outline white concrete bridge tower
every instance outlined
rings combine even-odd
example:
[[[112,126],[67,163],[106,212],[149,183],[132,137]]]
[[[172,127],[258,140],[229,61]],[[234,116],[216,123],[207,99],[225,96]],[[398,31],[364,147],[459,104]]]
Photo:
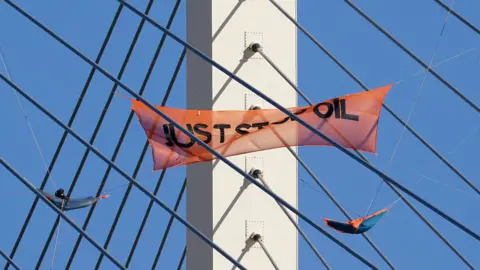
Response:
[[[252,233],[260,234],[264,245],[279,268],[291,270],[298,269],[298,250],[297,231],[283,211],[273,199],[249,182],[222,162],[213,161],[187,165],[187,217],[189,221],[233,257],[238,258],[243,265],[250,269],[268,270],[275,268],[259,244],[248,240]],[[188,42],[219,63],[285,107],[297,106],[297,94],[258,53],[254,54],[248,47],[253,43],[259,43],[264,51],[293,82],[297,82],[297,31],[294,25],[267,0],[187,0],[187,38]],[[240,110],[248,109],[253,105],[265,108],[274,107],[192,53],[187,53],[187,109]],[[249,172],[252,168],[261,169],[265,180],[272,190],[292,205],[297,208],[297,162],[287,149],[283,148],[237,156],[229,158],[233,163]],[[219,270],[232,269],[232,264],[193,234],[187,231],[187,270]],[[297,0],[278,0],[278,2],[292,17],[296,18]]]

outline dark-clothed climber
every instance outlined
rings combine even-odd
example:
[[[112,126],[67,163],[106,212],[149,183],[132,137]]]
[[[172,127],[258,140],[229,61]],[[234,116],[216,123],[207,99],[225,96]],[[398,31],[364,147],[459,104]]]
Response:
[[[64,190],[60,188],[61,189],[59,189],[55,192],[55,196],[58,198],[62,199],[63,200],[68,200],[68,197],[65,196],[64,191]]]

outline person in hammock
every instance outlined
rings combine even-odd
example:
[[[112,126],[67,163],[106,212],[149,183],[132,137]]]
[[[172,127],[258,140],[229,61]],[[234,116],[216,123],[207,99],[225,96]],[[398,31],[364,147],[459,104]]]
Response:
[[[56,197],[66,201],[70,200],[69,199],[69,198],[65,196],[64,191],[61,187],[60,189],[58,189],[55,193],[55,195]]]
[[[70,198],[66,196],[63,189],[59,189],[53,194],[37,189],[41,193],[51,202],[57,206],[57,207],[62,209],[62,211],[66,211],[83,208],[87,207],[95,203],[101,199],[107,199],[109,196],[109,194],[103,195],[96,197],[91,196],[85,197],[74,198]]]
[[[359,219],[352,220],[348,222],[341,222],[333,220],[324,217],[324,221],[328,227],[330,227],[340,232],[348,234],[362,234],[366,232],[375,226],[380,219],[390,210],[392,206],[388,206],[390,207],[385,208],[370,215],[358,218]]]

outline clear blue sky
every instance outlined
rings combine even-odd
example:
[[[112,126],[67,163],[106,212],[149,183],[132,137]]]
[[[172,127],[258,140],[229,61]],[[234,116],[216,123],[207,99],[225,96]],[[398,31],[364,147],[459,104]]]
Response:
[[[374,88],[405,79],[409,80],[393,87],[385,102],[405,120],[420,86],[422,75],[411,78],[421,67],[342,1],[298,1],[298,20],[368,86]],[[66,124],[91,67],[7,5],[0,3],[0,42],[15,81]],[[411,135],[406,133],[389,174],[396,179],[479,234],[479,197]],[[374,241],[399,269],[465,269],[464,265],[403,203],[399,203],[369,234]],[[95,58],[118,5],[118,1],[35,1],[17,0],[18,4],[91,58]],[[479,127],[478,114],[436,79],[429,75],[410,124],[445,156],[463,139]],[[415,53],[425,61],[429,61],[447,12],[432,1],[366,1],[356,0],[357,4]],[[371,172],[336,149],[325,147],[303,147],[299,150],[302,157],[350,213],[364,213],[380,180]],[[40,185],[45,170],[11,88],[0,82],[1,120],[0,155],[36,185]],[[299,86],[314,102],[363,90],[304,36],[299,33],[298,42]],[[4,169],[0,169],[0,212],[4,218],[0,232],[0,248],[9,253],[35,195]],[[109,248],[110,252],[122,262],[127,256],[149,200],[139,190],[133,190]],[[14,260],[27,270],[34,267],[55,218],[55,213],[44,204],[40,203]],[[438,67],[437,71],[476,103],[480,104],[479,52],[475,51]],[[112,85],[111,81],[97,72],[73,127],[84,138],[89,139]],[[129,11],[124,11],[100,65],[113,74],[117,74],[140,19]],[[170,215],[155,205],[131,266],[134,270],[150,268]],[[147,23],[122,81],[134,89],[138,90],[162,33]],[[177,43],[168,38],[144,96],[153,103],[160,103],[182,49]],[[452,16],[449,21],[437,52],[434,63],[480,44],[480,37]],[[116,96],[94,145],[107,156],[111,156],[131,106]],[[299,182],[299,209],[321,225],[323,217],[344,220],[343,214],[322,194]],[[480,266],[479,243],[416,202],[415,204],[424,214],[475,266]],[[25,106],[48,163],[64,131],[24,100]],[[364,265],[307,225],[301,224],[333,269],[365,269]],[[403,127],[384,110],[381,117],[378,139],[378,157],[368,155],[374,164],[384,170]],[[69,136],[52,174],[57,185],[68,189],[85,148]],[[479,186],[478,152],[480,148],[480,136],[478,131],[448,158],[462,173]],[[110,199],[99,204],[88,229],[89,234],[100,243],[104,242],[125,189],[119,189]],[[127,172],[132,173],[145,139],[144,133],[135,118],[116,163]],[[107,165],[91,153],[73,195],[82,196],[95,194]],[[185,229],[176,221],[159,264],[164,269],[173,269],[177,264],[184,246]],[[159,195],[162,200],[173,206],[185,174],[185,166],[168,171]],[[67,261],[78,234],[62,222],[55,266],[60,270]],[[381,268],[386,266],[361,236],[344,235],[328,230]],[[74,269],[92,269],[99,252],[84,240],[74,263]],[[480,26],[480,1],[457,1],[454,8],[476,25]],[[184,108],[185,104],[185,66],[183,66],[167,106]],[[149,189],[153,189],[160,172],[152,172],[152,159],[148,152],[137,179]],[[175,0],[158,0],[154,5],[151,16],[165,26]],[[300,239],[300,269],[317,269],[322,266],[305,243]],[[384,186],[373,209],[377,210],[396,200],[396,196]],[[185,0],[172,27],[173,31],[185,38]],[[107,189],[127,182],[112,170],[106,186]],[[78,224],[82,224],[88,209],[68,213]],[[41,268],[49,269],[52,253],[50,248]],[[440,184],[428,180],[415,185],[421,174],[426,174]],[[143,11],[147,0],[131,2]],[[300,169],[299,177],[313,183],[305,171]],[[105,258],[101,268],[115,267]],[[47,190],[53,190],[54,186],[48,183]],[[180,211],[184,216],[185,210],[183,203]]]

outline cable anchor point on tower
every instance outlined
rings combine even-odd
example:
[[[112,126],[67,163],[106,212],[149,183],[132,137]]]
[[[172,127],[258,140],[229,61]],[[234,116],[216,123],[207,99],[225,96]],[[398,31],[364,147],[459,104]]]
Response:
[[[260,43],[256,42],[252,42],[249,46],[248,48],[252,51],[254,52],[258,52],[262,50],[262,47]]]

